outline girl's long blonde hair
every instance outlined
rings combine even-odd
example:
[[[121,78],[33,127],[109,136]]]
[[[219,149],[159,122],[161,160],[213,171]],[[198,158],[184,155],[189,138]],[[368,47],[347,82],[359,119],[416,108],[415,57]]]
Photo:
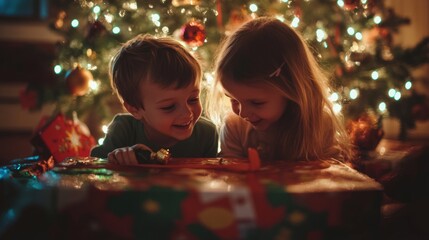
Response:
[[[231,35],[225,39],[221,47],[215,63],[215,79],[210,104],[206,106],[208,116],[220,125],[226,110],[222,104],[213,104],[217,102],[224,103],[221,85],[224,78],[243,84],[247,84],[261,81],[276,88],[289,102],[285,112],[279,122],[278,136],[274,136],[272,144],[274,150],[272,158],[280,159],[318,159],[335,158],[341,160],[349,160],[353,155],[349,139],[344,129],[344,125],[333,111],[332,104],[328,99],[329,84],[327,78],[320,68],[304,39],[293,29],[279,20],[269,17],[261,17],[247,22]]]

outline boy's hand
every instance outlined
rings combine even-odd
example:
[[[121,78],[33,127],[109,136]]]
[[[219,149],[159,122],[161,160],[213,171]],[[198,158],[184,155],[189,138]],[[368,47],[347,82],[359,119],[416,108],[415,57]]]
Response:
[[[108,154],[108,159],[109,163],[124,165],[129,165],[138,164],[134,150],[134,146],[132,147],[128,147],[118,148],[114,150]]]

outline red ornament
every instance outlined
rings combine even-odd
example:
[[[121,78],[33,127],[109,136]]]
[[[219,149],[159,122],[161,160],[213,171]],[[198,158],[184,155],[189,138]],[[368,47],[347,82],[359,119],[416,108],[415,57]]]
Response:
[[[200,22],[195,20],[193,20],[189,22],[182,26],[181,31],[181,39],[186,42],[189,46],[194,47],[202,46],[206,38],[205,26]]]
[[[351,11],[357,8],[359,4],[360,0],[344,0],[344,9],[350,11]]]
[[[71,95],[76,96],[82,96],[86,94],[89,88],[89,83],[93,78],[93,76],[90,71],[87,70],[79,66],[76,67],[76,68],[70,71],[68,71],[65,77],[67,87]]]

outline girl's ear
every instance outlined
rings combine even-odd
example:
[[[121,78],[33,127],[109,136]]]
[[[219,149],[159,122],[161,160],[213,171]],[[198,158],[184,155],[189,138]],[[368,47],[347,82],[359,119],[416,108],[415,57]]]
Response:
[[[125,102],[124,101],[124,106],[127,111],[131,114],[132,114],[132,116],[138,120],[141,120],[143,117],[143,109],[141,108],[137,108]]]

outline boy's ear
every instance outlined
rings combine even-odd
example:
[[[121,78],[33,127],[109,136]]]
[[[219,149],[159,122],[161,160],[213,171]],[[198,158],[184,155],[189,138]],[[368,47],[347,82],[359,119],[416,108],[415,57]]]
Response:
[[[127,111],[131,114],[132,114],[133,117],[139,120],[141,120],[143,117],[142,111],[144,111],[140,108],[137,108],[125,102],[124,101],[124,106]]]

